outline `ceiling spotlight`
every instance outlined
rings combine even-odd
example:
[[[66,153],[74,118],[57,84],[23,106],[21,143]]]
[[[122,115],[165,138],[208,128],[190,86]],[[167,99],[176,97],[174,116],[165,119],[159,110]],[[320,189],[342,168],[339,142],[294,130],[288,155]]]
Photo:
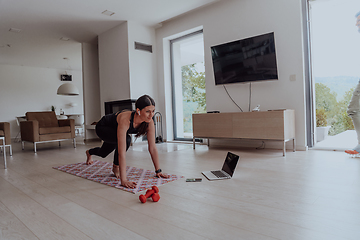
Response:
[[[111,16],[115,14],[116,13],[106,10],[101,13],[108,16]]]
[[[65,37],[61,37],[60,40],[65,41],[69,41],[70,39]]]
[[[22,31],[21,29],[11,28],[8,30],[11,32],[18,33]]]

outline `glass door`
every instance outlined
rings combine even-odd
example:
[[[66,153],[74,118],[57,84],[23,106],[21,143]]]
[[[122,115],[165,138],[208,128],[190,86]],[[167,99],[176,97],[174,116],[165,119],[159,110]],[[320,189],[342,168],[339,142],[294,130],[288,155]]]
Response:
[[[206,113],[206,107],[205,77],[204,56],[204,48],[203,35],[202,30],[171,41],[172,81],[173,116],[174,136],[174,140],[192,140],[193,133],[192,128],[192,113]]]
[[[315,139],[316,141],[315,148],[321,148],[335,150],[351,149],[357,143],[355,130],[351,119],[346,112],[355,87],[359,81],[360,75],[359,59],[360,51],[360,34],[356,25],[356,19],[355,15],[360,11],[360,1],[356,0],[317,0],[315,1],[309,1],[310,5],[310,21],[312,58],[312,78],[315,83],[316,123]]]

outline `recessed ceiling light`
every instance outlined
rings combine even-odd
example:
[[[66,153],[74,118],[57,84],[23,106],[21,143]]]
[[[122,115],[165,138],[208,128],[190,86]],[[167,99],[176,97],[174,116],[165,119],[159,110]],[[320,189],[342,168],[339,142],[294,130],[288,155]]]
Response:
[[[61,37],[60,40],[65,41],[69,41],[70,39],[65,37]]]
[[[106,10],[101,13],[108,16],[111,16],[115,14],[116,13]]]
[[[12,32],[18,33],[22,31],[21,29],[11,28],[10,27],[9,31]]]

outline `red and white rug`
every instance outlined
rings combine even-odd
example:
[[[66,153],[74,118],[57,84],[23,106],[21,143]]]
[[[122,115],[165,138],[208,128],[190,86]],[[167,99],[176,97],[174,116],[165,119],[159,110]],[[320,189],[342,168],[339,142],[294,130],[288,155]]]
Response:
[[[112,172],[112,163],[94,160],[93,164],[87,166],[84,162],[80,163],[70,164],[62,166],[54,167],[53,168],[67,173],[110,186],[124,190],[129,192],[136,193],[150,188],[153,186],[157,186],[177,180],[184,177],[179,175],[170,175],[169,173],[170,178],[157,178],[154,171],[148,170],[132,167],[127,166],[126,171],[127,177],[129,181],[137,182],[137,187],[133,189],[126,188],[120,185],[121,184],[120,180],[116,178]]]

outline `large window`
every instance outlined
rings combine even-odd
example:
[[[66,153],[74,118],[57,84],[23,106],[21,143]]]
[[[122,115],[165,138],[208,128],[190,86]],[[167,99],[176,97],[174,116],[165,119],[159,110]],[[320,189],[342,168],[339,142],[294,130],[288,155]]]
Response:
[[[191,140],[193,135],[192,126],[192,113],[202,113],[206,112],[205,74],[204,59],[204,44],[202,31],[200,31],[171,41],[172,80],[172,89],[174,129],[174,140]]]
[[[355,14],[360,11],[360,2],[357,0],[333,0],[321,1],[317,0],[315,1],[310,1],[310,16],[312,56],[312,77],[315,84],[316,118],[316,137],[317,147],[339,150],[343,148],[350,148],[356,144],[356,134],[351,120],[346,111],[354,89],[358,82],[360,77],[359,57],[360,53],[360,33],[357,31]]]

